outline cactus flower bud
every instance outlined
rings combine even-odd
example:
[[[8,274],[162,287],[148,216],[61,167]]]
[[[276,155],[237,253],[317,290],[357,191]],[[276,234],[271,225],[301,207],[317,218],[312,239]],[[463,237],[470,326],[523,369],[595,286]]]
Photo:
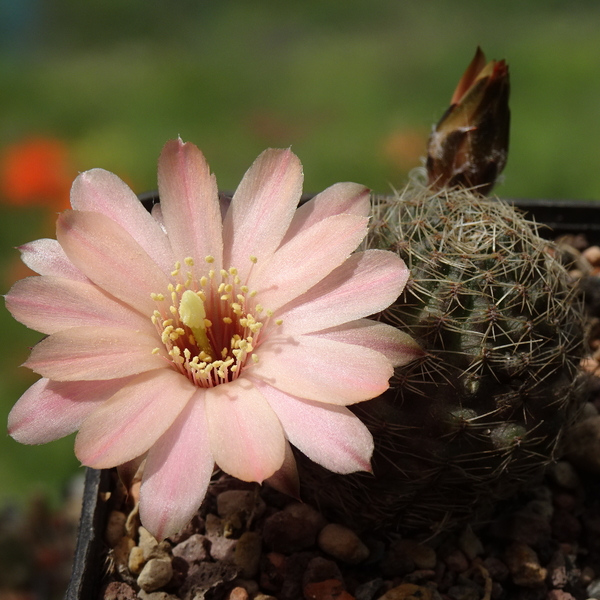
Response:
[[[429,185],[434,189],[449,188],[460,186],[474,188],[483,195],[488,193],[506,164],[509,140],[510,111],[508,106],[509,92],[509,78],[508,67],[504,60],[486,62],[485,55],[478,46],[475,56],[460,80],[451,100],[451,104],[434,129],[429,139],[427,165]]]

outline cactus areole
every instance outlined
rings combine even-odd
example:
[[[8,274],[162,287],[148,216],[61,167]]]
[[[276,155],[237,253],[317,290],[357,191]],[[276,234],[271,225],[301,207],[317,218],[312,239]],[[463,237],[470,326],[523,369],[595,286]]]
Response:
[[[578,406],[582,387],[578,377],[578,364],[583,351],[583,314],[581,305],[563,267],[553,258],[554,246],[537,235],[536,227],[510,206],[463,190],[434,192],[414,184],[396,197],[376,199],[369,246],[396,250],[412,271],[403,295],[379,317],[413,336],[427,353],[421,360],[397,369],[391,389],[378,398],[352,408],[375,436],[374,474],[333,475],[303,461],[306,496],[358,527],[391,527],[435,531],[455,525],[511,495],[555,457],[563,429]]]

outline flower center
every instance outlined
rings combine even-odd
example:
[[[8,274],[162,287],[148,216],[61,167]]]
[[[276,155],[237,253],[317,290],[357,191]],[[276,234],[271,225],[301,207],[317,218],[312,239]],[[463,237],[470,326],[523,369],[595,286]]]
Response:
[[[151,318],[159,334],[173,368],[185,375],[191,382],[200,387],[211,387],[234,380],[240,375],[248,362],[258,363],[258,355],[253,351],[258,347],[262,328],[270,319],[271,313],[255,302],[256,291],[250,291],[247,286],[242,284],[235,267],[217,272],[210,268],[207,274],[197,278],[192,257],[187,257],[184,262],[186,269],[177,261],[172,275],[176,283],[168,286],[170,298],[158,292],[150,295],[158,305]],[[209,256],[204,261],[209,265],[215,260]],[[154,348],[153,353],[158,354],[161,348]]]

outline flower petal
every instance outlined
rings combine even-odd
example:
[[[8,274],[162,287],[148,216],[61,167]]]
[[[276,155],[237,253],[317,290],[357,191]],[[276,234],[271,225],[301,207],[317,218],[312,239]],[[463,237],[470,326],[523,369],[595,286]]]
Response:
[[[145,467],[140,494],[140,515],[145,527],[159,540],[176,533],[189,522],[202,503],[214,468],[214,461],[211,453],[204,404],[204,390],[198,390],[170,427],[156,442],[150,449]]]
[[[366,217],[370,214],[370,190],[359,184],[346,182],[334,184],[298,208],[295,213],[288,230],[282,242],[282,246],[300,232],[310,227],[316,223],[328,217],[340,214],[353,214]]]
[[[255,377],[285,392],[304,398],[332,404],[347,405],[369,399],[382,394],[389,386],[388,381],[394,372],[389,360],[382,354],[369,348],[358,349],[355,345],[343,343],[311,335],[300,335],[292,339],[282,336],[272,336],[259,347],[260,361],[247,369],[248,375]]]
[[[168,142],[163,148],[158,165],[158,183],[162,215],[176,259],[181,262],[188,256],[200,261],[211,254],[216,259],[213,268],[220,269],[223,249],[222,232],[222,224],[216,180],[200,150],[192,143],[184,143],[179,139]]]
[[[103,169],[93,169],[80,174],[75,180],[71,189],[71,204],[74,210],[102,213],[127,231],[163,271],[167,275],[172,271],[175,260],[167,236],[141,203],[133,191],[116,175]]]
[[[78,281],[90,281],[76,266],[75,268],[56,239],[40,239],[23,245],[18,248],[21,253],[21,259],[32,270],[42,275],[62,277]]]
[[[268,149],[261,154],[246,173],[235,193],[223,224],[224,254],[224,265],[236,267],[244,283],[252,265],[249,257],[256,256],[259,265],[271,257],[280,244],[289,226],[302,192],[303,175],[300,160],[289,150]]]
[[[169,368],[142,374],[131,381],[95,411],[83,422],[75,441],[75,453],[84,465],[99,469],[113,467],[131,460],[145,453],[172,424],[195,392],[196,388],[183,376]]]
[[[368,218],[355,215],[342,214],[330,217],[318,222],[311,227],[299,233],[286,244],[276,251],[274,255],[252,272],[248,282],[249,289],[256,289],[262,305],[274,311],[289,301],[311,288],[344,262],[360,243],[366,234]],[[329,241],[327,252],[314,251],[323,243],[323,239]]]
[[[281,493],[286,494],[300,501],[300,481],[295,458],[291,446],[286,439],[285,446],[285,457],[282,466],[270,477],[263,482],[269,485]]]
[[[57,223],[57,238],[70,260],[95,283],[114,296],[149,316],[154,312],[155,302],[150,298],[151,293],[166,293],[169,280],[156,264],[131,236],[119,225],[101,213],[74,211],[65,211],[59,217]]]
[[[210,434],[211,448],[215,461],[222,470],[241,480],[261,482],[275,473],[283,464],[285,452],[285,440],[281,424],[265,399],[249,380],[240,378],[233,382],[217,386],[206,391],[206,412]]]
[[[346,407],[306,400],[290,395],[263,382],[255,381],[256,386],[265,397],[279,418],[289,441],[313,461],[334,472],[345,474],[361,470],[371,471],[370,461],[374,447],[372,435],[363,423]]]
[[[79,327],[57,332],[42,340],[33,348],[30,357],[23,365],[43,376],[58,381],[106,380],[140,373],[156,369],[163,369],[167,365],[164,354],[152,354],[152,350],[160,344],[158,336],[142,332],[117,328],[95,327]]]
[[[63,437],[76,431],[84,420],[104,402],[128,382],[130,378],[114,379],[102,381],[56,382],[43,378],[32,385],[21,397],[10,412],[8,419],[8,432],[16,441],[26,444],[43,444]]]
[[[355,344],[373,349],[385,355],[394,367],[404,365],[424,355],[424,351],[412,337],[393,326],[367,319],[361,319],[333,328],[314,333],[312,335],[351,344]]]
[[[353,255],[318,284],[282,308],[276,316],[282,319],[281,334],[308,333],[335,326],[376,313],[384,309],[397,299],[405,285],[409,274],[405,264],[398,256],[388,251],[378,250],[368,250]]]
[[[92,284],[53,276],[37,276],[26,278],[15,283],[5,298],[7,308],[16,319],[30,328],[47,334],[51,334],[64,329],[81,326],[118,327],[141,330],[145,329],[152,330],[151,320],[135,311]]]

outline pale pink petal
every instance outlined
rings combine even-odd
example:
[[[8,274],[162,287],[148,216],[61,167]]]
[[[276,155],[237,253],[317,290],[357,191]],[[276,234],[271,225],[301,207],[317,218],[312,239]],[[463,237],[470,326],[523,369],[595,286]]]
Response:
[[[168,142],[163,148],[158,165],[158,183],[162,216],[176,259],[181,262],[187,257],[191,257],[198,261],[203,261],[206,256],[214,256],[213,268],[220,269],[223,249],[222,232],[222,225],[216,180],[200,150],[192,143],[184,143],[179,139]]]
[[[8,433],[18,442],[28,444],[43,444],[63,437],[76,431],[84,420],[104,402],[128,382],[131,378],[114,379],[102,381],[57,382],[42,378],[31,386],[21,397],[10,412],[8,419]]]
[[[359,184],[346,182],[334,184],[298,208],[295,213],[285,237],[282,241],[282,246],[300,232],[310,227],[319,221],[331,216],[342,214],[353,214],[366,217],[370,214],[370,190]]]
[[[217,386],[206,391],[206,412],[210,434],[211,450],[215,461],[222,470],[241,480],[261,482],[275,473],[282,465],[285,453],[285,440],[281,424],[265,399],[249,380],[240,378],[233,382]]]
[[[361,319],[333,328],[313,333],[312,335],[370,348],[384,354],[390,361],[393,367],[404,365],[424,355],[424,351],[411,336],[395,327],[368,319]]]
[[[398,256],[390,252],[381,250],[369,250],[354,254],[346,261],[310,290],[292,301],[275,316],[282,319],[281,334],[309,333],[338,325],[379,312],[396,300],[404,288],[409,274],[405,264]]]
[[[152,354],[152,350],[162,344],[157,334],[152,335],[144,332],[116,328],[94,327],[79,327],[57,332],[42,340],[33,348],[30,357],[23,365],[43,376],[58,381],[104,380],[132,375],[155,369],[161,369],[166,366],[164,346],[159,354]]]
[[[158,204],[154,204],[151,210],[151,216],[155,219],[157,223],[166,234],[166,228],[164,224],[164,219],[162,213],[162,209],[160,203],[156,203]]]
[[[40,239],[23,245],[18,248],[21,253],[21,259],[28,267],[40,275],[44,275],[62,277],[78,281],[90,281],[76,266],[75,268],[56,239]]]
[[[53,276],[37,276],[20,280],[14,285],[6,296],[6,305],[13,317],[30,328],[47,334],[51,334],[64,329],[81,326],[120,327],[128,329],[153,330],[150,319],[134,310],[127,305],[112,297],[90,282],[86,283]]]
[[[172,271],[175,260],[167,237],[164,232],[144,207],[135,194],[118,176],[103,169],[93,169],[80,174],[75,180],[71,189],[71,204],[74,210],[102,213],[125,229],[167,275]]]
[[[268,149],[261,154],[246,173],[235,193],[223,224],[224,254],[224,264],[226,268],[233,266],[237,268],[244,283],[252,265],[249,257],[256,256],[259,265],[268,260],[280,244],[289,226],[302,192],[303,175],[300,160],[289,150]]]
[[[214,467],[214,462],[210,449],[204,402],[204,390],[198,390],[170,427],[156,442],[150,449],[145,467],[140,494],[140,515],[145,527],[159,540],[176,533],[188,523],[200,506],[205,495]]]
[[[361,470],[371,472],[370,461],[373,450],[373,438],[366,426],[347,407],[328,404],[302,399],[285,393],[263,382],[255,381],[257,386],[279,418],[289,441],[313,461],[336,473],[349,473]]]
[[[150,293],[166,293],[169,280],[156,264],[131,236],[120,226],[101,213],[84,212],[67,210],[61,214],[57,222],[57,238],[70,260],[95,283],[116,297],[150,317],[156,307],[156,303],[151,299]]]
[[[291,446],[286,439],[285,446],[285,457],[282,466],[270,477],[264,480],[264,483],[269,485],[280,492],[300,500],[300,482],[295,458]]]
[[[358,352],[356,346],[310,335],[300,335],[292,339],[282,336],[271,336],[258,350],[259,362],[246,369],[249,376],[256,377],[281,390],[300,397],[332,404],[348,405],[378,396],[389,387],[388,381],[394,372],[389,360],[382,354],[369,348],[361,348]]]
[[[164,369],[142,374],[134,379],[103,404],[84,421],[75,440],[75,452],[82,464],[95,468],[110,468],[134,459],[145,453],[172,424],[196,390],[187,378],[173,370]]]
[[[276,251],[274,255],[253,271],[248,281],[250,289],[257,290],[260,303],[266,308],[274,311],[292,299],[302,294],[320,281],[345,261],[360,243],[366,234],[368,218],[355,215],[343,214],[330,217],[318,222],[311,227],[299,233],[286,244]],[[314,249],[323,244],[323,240],[327,240],[327,252],[318,252]]]

